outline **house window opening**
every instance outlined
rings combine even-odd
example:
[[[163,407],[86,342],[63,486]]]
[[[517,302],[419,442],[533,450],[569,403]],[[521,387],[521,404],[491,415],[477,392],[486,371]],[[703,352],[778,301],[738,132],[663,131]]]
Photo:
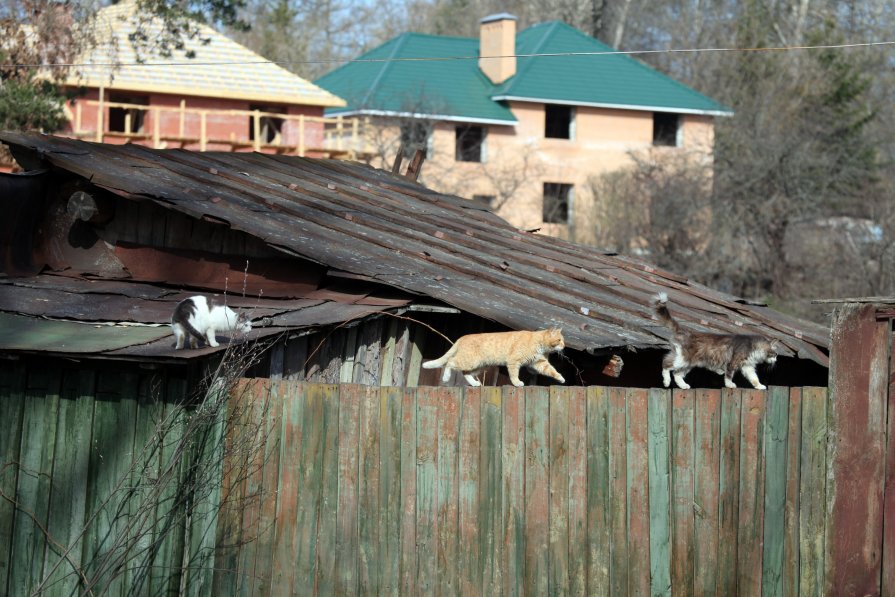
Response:
[[[561,105],[545,104],[545,137],[549,138],[566,139],[574,139],[574,108],[570,106]]]
[[[653,145],[658,146],[678,146],[678,135],[680,122],[680,118],[678,114],[656,112],[653,116]]]
[[[476,202],[489,209],[495,209],[497,200],[496,196],[494,195],[474,194],[471,199]]]
[[[137,106],[149,106],[149,96],[137,96],[114,94],[110,94],[109,102],[113,104],[128,104],[134,106],[114,106],[109,108],[108,131],[129,134],[144,132],[146,109]]]
[[[543,201],[543,214],[542,219],[544,223],[563,224],[568,224],[573,194],[573,185],[570,184],[549,182],[544,184]]]
[[[413,119],[402,122],[400,139],[404,158],[411,159],[418,149],[424,150],[426,158],[429,158],[429,144],[432,128],[431,122]]]
[[[279,145],[282,141],[283,128],[285,119],[270,115],[271,113],[278,114],[285,113],[285,109],[281,107],[252,105],[249,110],[262,112],[267,114],[258,117],[258,135],[260,142],[266,144]],[[255,114],[249,116],[249,141],[255,141]]]
[[[485,129],[480,126],[456,126],[455,161],[472,162],[484,162],[484,149]]]

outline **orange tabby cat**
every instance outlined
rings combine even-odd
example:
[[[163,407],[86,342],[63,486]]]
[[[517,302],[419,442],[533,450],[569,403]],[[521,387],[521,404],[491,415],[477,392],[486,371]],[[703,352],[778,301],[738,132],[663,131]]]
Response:
[[[444,367],[442,382],[449,381],[452,368],[460,370],[471,387],[482,385],[476,377],[486,366],[506,365],[512,385],[520,387],[525,384],[518,378],[521,366],[529,366],[539,373],[553,378],[562,383],[566,382],[562,375],[552,367],[544,355],[549,353],[562,351],[564,347],[564,340],[560,329],[553,328],[546,330],[471,334],[459,338],[449,350],[441,358],[423,363],[421,367],[429,369]]]

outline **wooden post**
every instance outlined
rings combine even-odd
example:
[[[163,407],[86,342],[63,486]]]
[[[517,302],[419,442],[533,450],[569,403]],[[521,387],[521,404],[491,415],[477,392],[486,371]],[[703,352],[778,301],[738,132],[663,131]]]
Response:
[[[337,117],[336,136],[336,149],[340,151],[343,147],[343,118],[341,115]]]
[[[833,322],[830,367],[830,399],[828,409],[830,432],[828,443],[828,474],[825,585],[824,593],[830,595],[879,595],[881,574],[884,470],[886,442],[886,409],[889,363],[890,321],[877,319],[875,306],[871,304],[846,304],[835,312]]]
[[[399,174],[401,166],[403,161],[404,151],[404,147],[403,142],[399,147],[391,172],[395,174]]]
[[[152,109],[153,129],[153,147],[158,149],[161,145],[160,140],[160,117],[161,111],[157,108]]]
[[[125,111],[125,120],[124,125],[125,131],[125,135],[130,135],[132,131],[132,114],[129,109]]]
[[[304,158],[305,152],[305,118],[304,114],[299,114],[298,147],[298,155]]]
[[[421,173],[422,166],[424,162],[426,154],[425,150],[421,149],[417,149],[405,174],[405,178],[407,178],[416,181]]]
[[[179,125],[179,137],[182,143],[185,136],[185,118],[186,100],[181,98],[180,104]]]
[[[203,110],[200,113],[200,151],[206,151],[207,145],[207,112]]]
[[[253,136],[254,144],[253,148],[256,152],[260,151],[261,145],[261,138],[260,113],[258,109],[254,110],[252,115],[253,123]]]
[[[359,132],[359,119],[355,117],[352,120],[351,149],[351,158],[354,159],[360,147]]]
[[[98,104],[96,138],[94,139],[98,142],[102,142],[104,129],[104,87],[100,85],[99,92],[99,100]]]

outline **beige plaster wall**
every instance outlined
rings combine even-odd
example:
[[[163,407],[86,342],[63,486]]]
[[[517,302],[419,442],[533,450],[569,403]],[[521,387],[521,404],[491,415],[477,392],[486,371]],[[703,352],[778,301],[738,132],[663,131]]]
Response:
[[[652,146],[653,112],[580,107],[576,108],[574,139],[545,139],[545,112],[543,103],[511,102],[511,108],[518,121],[516,126],[488,126],[484,163],[459,162],[455,160],[455,131],[457,122],[435,122],[420,182],[431,188],[468,198],[478,195],[496,196],[496,212],[520,229],[540,228],[542,233],[565,237],[569,237],[569,225],[546,224],[542,221],[543,205],[543,183],[548,182],[574,184],[570,225],[584,226],[588,224],[575,218],[591,213],[588,183],[590,177],[623,168],[632,164],[631,152],[649,152],[654,156],[689,154],[696,159],[710,159],[714,138],[714,126],[712,117],[689,115],[682,116],[678,147],[656,147]],[[374,162],[375,166],[390,168],[398,149],[399,137],[397,124],[381,121],[376,143],[382,157]]]

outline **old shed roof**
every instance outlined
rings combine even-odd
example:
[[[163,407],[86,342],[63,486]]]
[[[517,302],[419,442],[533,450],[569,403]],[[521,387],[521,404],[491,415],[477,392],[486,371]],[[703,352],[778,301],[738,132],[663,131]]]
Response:
[[[241,153],[196,153],[180,150],[154,150],[135,145],[112,146],[35,134],[1,133],[0,137],[22,161],[68,171],[123,197],[149,199],[165,207],[232,226],[288,253],[407,291],[432,298],[515,329],[536,329],[551,325],[562,326],[568,347],[595,352],[665,347],[669,333],[652,317],[651,298],[659,291],[667,292],[673,313],[689,328],[717,332],[759,333],[779,339],[789,353],[828,366],[829,333],[826,328],[714,290],[639,260],[520,230],[471,201],[437,193],[401,177],[360,164],[284,156]]]

